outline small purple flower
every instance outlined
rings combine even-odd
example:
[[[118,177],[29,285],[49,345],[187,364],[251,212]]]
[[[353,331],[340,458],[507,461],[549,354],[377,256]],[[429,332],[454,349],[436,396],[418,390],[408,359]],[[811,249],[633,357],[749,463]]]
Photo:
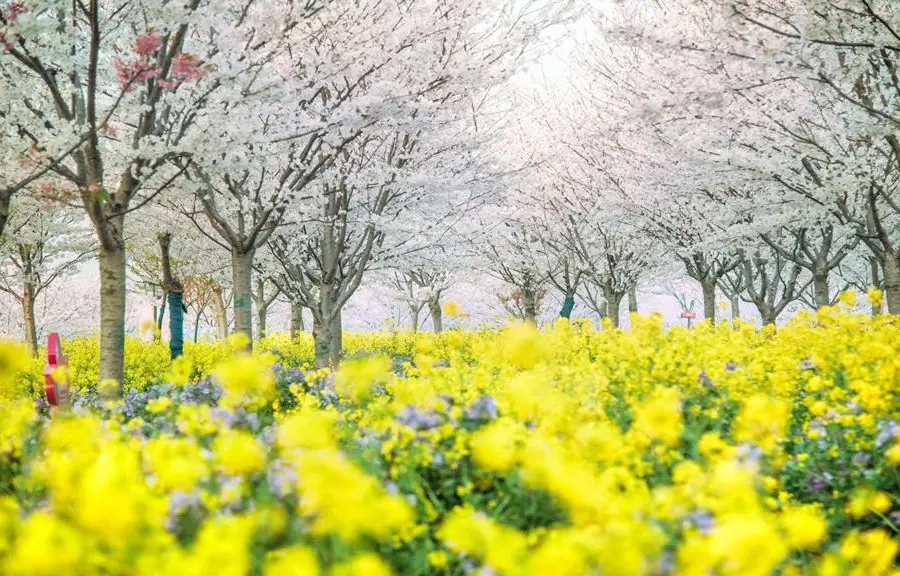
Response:
[[[715,524],[713,516],[709,511],[701,510],[689,514],[685,519],[688,523],[705,535],[711,531]]]
[[[701,371],[696,380],[705,387],[710,388],[714,387],[712,382],[705,371],[706,370],[701,370]]]
[[[222,390],[221,386],[210,378],[206,378],[197,382],[187,384],[183,386],[178,390],[177,395],[181,403],[214,406],[222,396]]]
[[[738,445],[736,454],[741,461],[746,464],[757,464],[762,457],[763,453],[762,449],[760,447],[753,444],[745,444]]]
[[[364,448],[376,447],[379,444],[377,439],[374,434],[368,431],[363,431],[356,439],[357,444],[361,447]]]
[[[237,422],[238,418],[236,414],[222,407],[216,407],[211,410],[210,413],[211,418],[228,428],[232,427]]]
[[[812,362],[811,358],[807,357],[802,361],[800,366],[802,370],[814,370],[815,366]]]
[[[471,574],[476,571],[477,566],[473,560],[469,559],[464,559],[462,566],[463,571],[466,575]]]
[[[431,429],[437,427],[440,423],[440,416],[433,412],[421,412],[411,405],[406,405],[397,417],[398,422],[411,428],[418,431]]]
[[[866,466],[871,460],[871,456],[863,452],[856,452],[851,459],[851,463],[856,466],[862,468]]]
[[[474,401],[466,410],[465,414],[467,419],[474,420],[492,420],[497,418],[498,414],[498,408],[495,400],[491,395],[484,394]]]
[[[35,398],[34,404],[34,408],[37,413],[41,415],[45,416],[49,415],[50,406],[43,396],[39,396]]]
[[[264,445],[270,446],[274,444],[276,439],[276,433],[275,428],[271,426],[267,426],[260,431],[257,437]]]
[[[806,489],[809,493],[814,494],[819,493],[823,491],[827,488],[827,483],[824,477],[814,475],[809,475],[806,479]]]
[[[292,492],[298,478],[296,471],[291,467],[278,459],[267,469],[266,474],[267,485],[272,493],[279,497],[284,497]]]
[[[140,414],[145,409],[148,398],[147,393],[137,391],[133,389],[125,393],[121,406],[122,414],[129,419],[134,418]]]
[[[730,361],[725,363],[725,371],[730,371],[728,372],[736,371],[737,369],[737,365],[733,362]]]
[[[199,509],[203,506],[198,494],[194,493],[187,494],[179,490],[174,490],[170,496],[167,517],[165,522],[166,530],[172,532],[176,529],[179,517],[183,515],[188,509]]]
[[[898,430],[900,430],[900,426],[893,420],[882,420],[877,423],[877,435],[875,441],[876,447],[882,447],[890,441],[897,438]]]
[[[672,573],[675,569],[675,564],[672,553],[666,550],[661,556],[658,562],[654,575],[657,576],[664,576]]]
[[[811,422],[809,426],[810,432],[814,431],[820,436],[827,436],[827,429],[821,421],[816,420],[816,421]]]

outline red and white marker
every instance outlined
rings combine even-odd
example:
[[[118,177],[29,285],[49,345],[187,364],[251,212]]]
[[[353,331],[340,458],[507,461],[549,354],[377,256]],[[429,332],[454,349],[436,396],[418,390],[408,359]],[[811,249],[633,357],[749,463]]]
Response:
[[[68,382],[59,382],[55,380],[54,375],[56,368],[67,366],[67,358],[62,352],[60,339],[58,333],[53,332],[48,335],[47,349],[48,351],[48,363],[44,370],[46,398],[49,404],[56,407],[67,404],[68,399]]]

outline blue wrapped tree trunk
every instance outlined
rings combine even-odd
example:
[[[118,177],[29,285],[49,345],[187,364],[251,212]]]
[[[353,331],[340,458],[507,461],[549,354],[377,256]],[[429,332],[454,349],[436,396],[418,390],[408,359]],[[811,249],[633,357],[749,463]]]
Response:
[[[169,291],[168,296],[169,319],[170,339],[169,345],[171,358],[174,359],[182,355],[183,351],[184,310],[183,301],[183,296],[181,292]]]
[[[575,305],[575,301],[573,297],[565,297],[560,313],[560,317],[566,318],[570,318]]]
[[[170,342],[170,356],[173,360],[183,354],[183,335],[184,313],[183,289],[181,284],[173,274],[170,253],[171,233],[163,233],[158,235],[161,254],[162,284],[163,288],[166,292],[164,303],[168,302],[169,314]],[[162,320],[161,315],[159,321],[161,328]]]

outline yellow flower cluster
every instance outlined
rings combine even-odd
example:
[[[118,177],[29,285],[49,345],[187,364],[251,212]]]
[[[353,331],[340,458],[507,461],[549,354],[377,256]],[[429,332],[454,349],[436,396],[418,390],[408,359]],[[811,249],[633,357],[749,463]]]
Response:
[[[73,364],[74,409],[46,416],[29,387],[31,366],[16,347],[0,348],[0,383],[0,575],[52,573],[354,575],[494,573],[500,575],[771,574],[896,575],[900,536],[900,321],[894,316],[853,315],[848,295],[838,307],[803,313],[778,330],[736,324],[666,329],[658,317],[633,317],[630,332],[562,322],[542,330],[524,323],[497,330],[415,335],[397,332],[347,336],[351,358],[334,371],[309,372],[309,339],[272,335],[245,353],[238,342],[189,346],[186,359],[135,380],[123,400],[97,401],[88,361]],[[82,360],[91,356],[87,339],[74,346]]]

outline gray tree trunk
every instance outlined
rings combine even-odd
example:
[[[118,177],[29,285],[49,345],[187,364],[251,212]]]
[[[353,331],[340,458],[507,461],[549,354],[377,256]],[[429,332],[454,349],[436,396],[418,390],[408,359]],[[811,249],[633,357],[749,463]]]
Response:
[[[213,291],[213,295],[212,302],[217,331],[217,338],[220,340],[225,340],[228,336],[228,327],[227,312],[222,291],[222,288],[217,286]]]
[[[631,286],[628,291],[628,308],[630,313],[636,313],[639,311],[638,307],[638,303],[636,291],[636,286]]]
[[[704,308],[704,317],[709,320],[711,324],[715,324],[716,320],[716,315],[715,292],[716,286],[715,282],[701,282],[701,286],[703,294]]]
[[[421,307],[417,305],[410,304],[409,307],[411,319],[411,330],[413,334],[418,332]]]
[[[813,274],[813,282],[814,298],[817,310],[829,305],[831,304],[828,276],[827,271],[822,271],[816,270]]]
[[[193,335],[193,341],[195,344],[198,342],[200,321],[202,312],[198,311],[195,317]]]
[[[267,331],[267,311],[266,307],[262,306],[258,306],[257,309],[258,338],[265,338]]]
[[[160,340],[162,331],[163,321],[165,314],[167,306],[167,294],[164,290],[156,321],[156,330],[154,333],[154,340]]]
[[[342,356],[342,310],[337,310],[333,319],[329,335],[329,365],[333,366],[337,366]]]
[[[900,314],[900,264],[896,258],[889,254],[886,254],[886,258],[882,263],[885,293],[885,299],[887,303],[888,312],[891,314]]]
[[[118,245],[113,247],[101,247],[99,254],[100,284],[101,290],[100,358],[99,375],[100,381],[112,380],[118,383],[121,391],[124,375],[124,350],[126,298],[126,258],[120,226],[113,226],[113,234],[118,237]]]
[[[340,353],[342,342],[341,332],[342,328],[340,315],[340,311],[335,309],[335,297],[333,285],[324,284],[319,286],[319,300],[314,311],[314,322],[313,331],[315,362],[317,369],[335,365]]]
[[[530,288],[526,288],[522,290],[525,321],[537,325],[537,293],[536,289]]]
[[[2,236],[9,218],[10,212],[11,201],[13,194],[12,189],[2,188],[0,191],[0,236]]]
[[[614,292],[610,291],[605,296],[607,303],[607,310],[608,318],[614,327],[617,328],[621,326],[621,307],[624,296],[621,292]]]
[[[314,360],[316,368],[321,368],[328,367],[329,363],[329,350],[330,326],[322,321],[318,316],[314,314],[313,327],[312,331],[314,343]]]
[[[437,298],[429,298],[428,303],[429,310],[432,320],[434,333],[440,333],[442,330],[442,311],[439,299]]]
[[[338,363],[340,359],[342,348],[342,322],[340,312],[329,322],[315,315],[313,328],[314,350],[315,368],[335,367]]]
[[[740,298],[738,294],[733,294],[730,300],[731,302],[731,316],[732,320],[736,320],[740,319],[741,315],[741,302]]]
[[[303,306],[292,302],[291,307],[291,337],[296,338],[305,331],[303,316]]]
[[[23,285],[22,303],[25,338],[25,343],[29,354],[33,356],[37,355],[38,349],[35,316],[35,289],[32,281],[26,281]]]
[[[248,346],[252,346],[253,333],[252,318],[252,265],[254,254],[252,250],[247,252],[232,251],[233,296],[234,322],[234,333],[244,333],[250,340]]]
[[[880,276],[880,269],[881,267],[877,258],[871,255],[870,259],[871,279],[873,288],[879,288],[882,284],[882,280]],[[883,301],[877,305],[874,303],[871,304],[871,315],[874,317],[882,313]]]

